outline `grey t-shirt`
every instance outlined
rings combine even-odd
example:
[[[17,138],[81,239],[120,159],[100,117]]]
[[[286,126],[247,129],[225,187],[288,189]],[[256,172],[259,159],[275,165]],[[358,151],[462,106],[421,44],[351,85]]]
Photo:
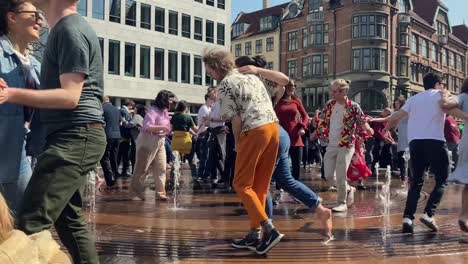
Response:
[[[464,93],[461,93],[458,97],[458,107],[464,112],[468,112],[468,94]],[[468,120],[464,120],[464,126],[467,127],[468,125]]]
[[[57,109],[41,109],[40,117],[42,122],[50,133],[68,127],[90,123],[104,123],[102,107],[103,93],[103,66],[99,42],[96,34],[87,22],[78,14],[74,14],[62,18],[51,31],[49,35],[42,63],[41,74],[41,89],[52,89],[61,88],[60,79],[60,74],[71,73],[81,73],[85,74],[85,80],[81,96],[77,107],[71,110]]]

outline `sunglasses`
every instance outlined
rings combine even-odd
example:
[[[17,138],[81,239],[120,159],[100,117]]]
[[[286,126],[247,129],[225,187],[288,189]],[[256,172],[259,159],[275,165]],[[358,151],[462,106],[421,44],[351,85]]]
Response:
[[[41,11],[11,11],[14,12],[16,14],[26,13],[27,14],[34,14],[34,17],[36,22],[39,21],[43,21],[45,20],[44,15]]]

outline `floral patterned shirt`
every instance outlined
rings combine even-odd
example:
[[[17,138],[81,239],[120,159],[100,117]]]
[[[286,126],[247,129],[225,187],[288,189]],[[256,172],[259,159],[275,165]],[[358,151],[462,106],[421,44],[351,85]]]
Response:
[[[274,111],[270,97],[269,91],[275,89],[268,86],[270,82],[265,82],[258,76],[250,74],[241,74],[236,70],[234,70],[229,74],[220,82],[218,86],[220,98],[221,112],[221,118],[229,122],[235,115],[239,114],[242,122],[242,132],[247,131],[266,124],[277,122],[279,121]]]
[[[350,100],[347,100],[344,113],[343,122],[343,128],[340,139],[339,146],[349,148],[354,146],[356,139],[356,130],[357,124],[362,125],[366,124],[366,117],[358,104]],[[333,108],[337,101],[329,100],[325,106],[321,114],[319,124],[317,129],[317,133],[320,138],[328,142],[329,131],[330,127],[330,120],[332,113]]]

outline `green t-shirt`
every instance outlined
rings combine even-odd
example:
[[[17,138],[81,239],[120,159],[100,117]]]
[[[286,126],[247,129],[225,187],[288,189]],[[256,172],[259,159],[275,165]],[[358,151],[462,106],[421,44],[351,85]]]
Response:
[[[188,132],[190,128],[194,126],[194,124],[193,120],[190,115],[181,113],[175,113],[172,117],[171,122],[174,131],[186,131]]]
[[[48,37],[41,68],[41,85],[40,89],[54,89],[61,88],[60,79],[60,74],[71,73],[81,73],[85,74],[85,80],[78,106],[74,109],[70,110],[58,109],[40,109],[40,117],[42,122],[50,133],[68,127],[90,123],[104,123],[103,117],[102,104],[104,88],[103,87],[103,66],[100,45],[96,34],[87,22],[78,14],[72,14],[61,19],[50,32]]]

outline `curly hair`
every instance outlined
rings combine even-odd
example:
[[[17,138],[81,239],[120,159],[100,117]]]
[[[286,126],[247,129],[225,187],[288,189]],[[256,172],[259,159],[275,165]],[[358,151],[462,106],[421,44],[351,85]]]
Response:
[[[235,62],[236,66],[239,67],[250,65],[252,65],[261,68],[265,68],[266,64],[267,64],[266,59],[265,57],[261,55],[259,55],[252,57],[246,56],[242,56],[236,59]]]
[[[19,6],[29,1],[26,0],[4,0],[0,1],[0,37],[9,33],[8,28],[8,22],[7,13],[9,12],[13,12],[17,10]]]
[[[347,90],[347,92],[350,88],[351,81],[349,80],[341,79],[337,79],[331,82],[331,87],[335,86],[341,90]]]
[[[176,98],[175,94],[170,91],[166,90],[161,90],[157,95],[153,103],[152,104],[161,110],[165,109],[169,109],[170,105],[170,99],[172,99]]]
[[[231,71],[235,68],[235,65],[233,57],[231,53],[223,49],[217,48],[212,48],[214,49],[205,50],[203,56],[203,62],[212,69],[215,70],[224,77]]]

